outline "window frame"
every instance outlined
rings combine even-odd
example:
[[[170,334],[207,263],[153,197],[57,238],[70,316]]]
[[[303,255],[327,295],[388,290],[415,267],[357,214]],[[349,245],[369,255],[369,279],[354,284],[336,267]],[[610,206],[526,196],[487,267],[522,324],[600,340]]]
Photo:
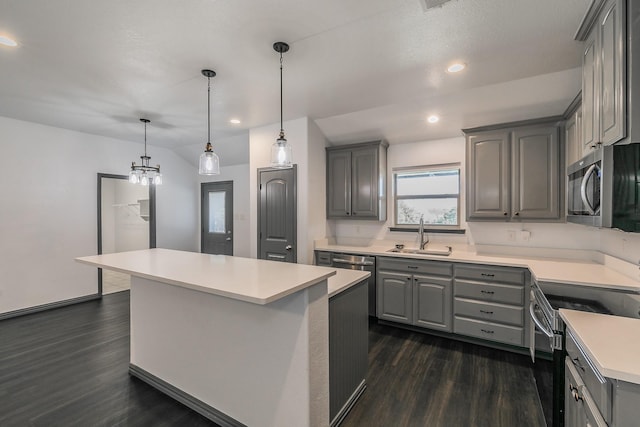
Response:
[[[448,230],[460,230],[462,226],[461,221],[461,182],[462,168],[461,163],[447,163],[445,164],[439,164],[392,168],[393,192],[392,202],[393,204],[393,224],[392,228],[399,229],[415,230],[417,225],[413,224],[398,224],[398,201],[405,199],[432,199],[457,198],[457,224],[425,224],[429,229]],[[457,170],[458,174],[458,193],[451,194],[398,196],[397,191],[397,182],[398,174],[408,173],[431,172],[444,170]]]

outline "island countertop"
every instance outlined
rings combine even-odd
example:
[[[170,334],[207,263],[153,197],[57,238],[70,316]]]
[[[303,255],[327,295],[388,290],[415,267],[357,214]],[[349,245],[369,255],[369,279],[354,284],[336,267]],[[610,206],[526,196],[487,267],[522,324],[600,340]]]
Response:
[[[169,284],[256,304],[265,305],[325,280],[334,275],[336,270],[321,267],[228,256],[197,253],[157,248],[76,258],[76,261],[93,266],[117,271]]]

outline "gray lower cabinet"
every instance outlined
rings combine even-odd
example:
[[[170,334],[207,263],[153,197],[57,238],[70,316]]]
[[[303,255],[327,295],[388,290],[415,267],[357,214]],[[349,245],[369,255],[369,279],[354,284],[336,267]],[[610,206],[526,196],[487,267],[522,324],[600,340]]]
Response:
[[[639,425],[640,415],[640,385],[614,379],[603,377],[570,332],[566,336],[565,385],[565,427],[587,426],[600,427],[635,427]]]
[[[466,178],[467,198],[467,220],[500,220],[504,221],[527,220],[558,220],[562,215],[562,186],[565,182],[560,179],[561,159],[560,122],[555,119],[548,121],[533,121],[526,125],[500,125],[495,129],[489,131],[484,128],[466,129],[467,174]]]
[[[336,295],[329,299],[329,350],[330,418],[332,427],[339,424],[364,390],[368,364],[368,284],[366,280]]]
[[[396,322],[412,324],[412,279],[411,275],[400,273],[396,273],[379,270],[377,275],[378,297],[378,303],[377,314],[379,318]]]
[[[452,331],[451,314],[452,282],[452,264],[443,262],[404,259],[398,258],[383,258],[379,257],[377,261],[378,270],[377,274],[378,294],[378,315],[380,319],[448,332]]]
[[[469,336],[520,347],[524,347],[526,331],[525,324],[529,320],[524,311],[526,299],[525,287],[526,279],[526,272],[522,269],[491,266],[463,265],[454,266],[453,333]]]

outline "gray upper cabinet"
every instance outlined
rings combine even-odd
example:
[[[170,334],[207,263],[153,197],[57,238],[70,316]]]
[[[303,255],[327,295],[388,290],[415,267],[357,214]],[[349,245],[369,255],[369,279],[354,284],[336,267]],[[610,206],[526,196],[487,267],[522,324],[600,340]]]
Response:
[[[626,0],[594,1],[577,34],[577,39],[585,42],[583,49],[582,60],[583,79],[582,84],[583,108],[582,132],[583,144],[583,155],[603,144],[608,145],[613,144],[625,138],[627,129],[626,80],[626,37],[625,24]]]
[[[327,148],[327,218],[348,218],[385,221],[386,217],[386,157],[388,144],[384,141],[376,141],[374,142]]]
[[[512,216],[523,219],[553,219],[559,217],[560,189],[559,170],[559,155],[560,151],[559,138],[559,130],[557,126],[518,129],[513,132],[513,169]]]
[[[510,196],[509,191],[510,169],[511,161],[509,157],[509,132],[490,132],[467,136],[467,219],[485,219],[506,218],[509,214]]]
[[[546,122],[535,121],[525,125],[507,127],[500,130],[483,131],[482,128],[466,130],[467,138],[467,221],[482,220],[558,220],[561,216],[561,204],[562,192],[560,176],[562,157],[561,152],[560,129],[557,119]]]
[[[576,162],[581,159],[583,155],[582,144],[582,110],[579,106],[577,110],[570,114],[565,124],[566,164],[568,166]]]

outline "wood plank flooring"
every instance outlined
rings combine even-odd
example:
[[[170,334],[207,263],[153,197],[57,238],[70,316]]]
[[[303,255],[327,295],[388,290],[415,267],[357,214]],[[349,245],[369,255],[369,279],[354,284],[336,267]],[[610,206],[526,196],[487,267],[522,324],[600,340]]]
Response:
[[[128,374],[129,334],[129,291],[103,296],[103,301],[93,301],[12,319],[0,321],[0,426],[214,426],[216,425]],[[370,332],[370,365],[367,390],[342,424],[346,427],[361,426],[506,426],[545,426],[532,373],[526,357],[373,323]]]
[[[440,426],[541,427],[546,425],[536,388],[530,361],[526,356],[373,323],[370,327],[369,372],[367,379],[368,388],[341,425],[345,427],[366,426],[423,426],[436,427]]]

